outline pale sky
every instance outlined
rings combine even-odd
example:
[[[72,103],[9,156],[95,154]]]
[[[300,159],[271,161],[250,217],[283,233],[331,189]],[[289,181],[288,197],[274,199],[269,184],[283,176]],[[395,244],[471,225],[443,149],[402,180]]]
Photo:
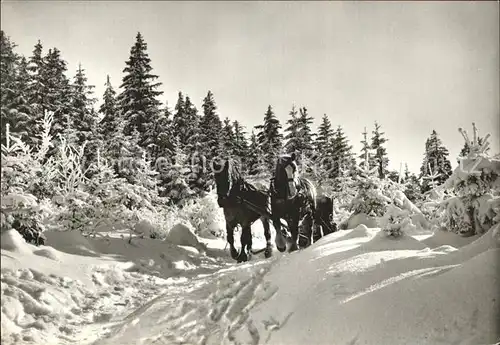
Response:
[[[213,91],[220,117],[240,121],[249,130],[262,122],[267,106],[271,104],[283,125],[293,104],[306,107],[315,119],[315,128],[323,114],[327,114],[334,126],[342,125],[356,153],[360,150],[361,133],[365,125],[371,133],[375,121],[379,122],[389,141],[386,145],[390,160],[390,168],[399,169],[400,162],[407,162],[411,171],[418,172],[423,157],[425,141],[434,128],[449,150],[453,167],[463,143],[458,127],[471,131],[471,122],[475,121],[481,134],[492,133],[491,145],[494,153],[500,152],[499,59],[499,2],[280,2],[195,2],[93,1],[85,2],[1,1],[1,27],[18,46],[16,51],[29,57],[38,39],[42,41],[45,52],[52,47],[60,49],[73,77],[79,62],[86,69],[90,84],[95,85],[98,98],[102,96],[107,73],[116,89],[121,84],[122,72],[138,31],[142,33],[147,43],[154,73],[158,75],[165,93],[161,100],[173,108],[179,91],[189,95],[199,110],[208,89]]]

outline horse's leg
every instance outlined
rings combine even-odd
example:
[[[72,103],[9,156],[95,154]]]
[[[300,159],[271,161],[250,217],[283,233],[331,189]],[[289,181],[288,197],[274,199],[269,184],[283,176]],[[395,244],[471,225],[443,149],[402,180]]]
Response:
[[[299,223],[299,218],[298,214],[295,214],[290,217],[287,218],[287,222],[291,233],[291,245],[288,252],[292,252],[298,249],[297,241],[298,239],[299,231],[298,227]]]
[[[264,229],[264,234],[266,241],[265,257],[268,258],[272,256],[272,251],[271,236],[269,223],[269,219],[265,217],[261,217],[261,221],[263,225]]]
[[[230,249],[231,257],[236,260],[238,257],[238,253],[235,247],[234,246],[234,229],[236,225],[234,222],[227,222],[226,220],[226,225],[227,241],[230,247]]]
[[[251,255],[252,245],[251,223],[246,223],[242,224],[241,243],[241,250],[237,260],[239,261],[237,262],[245,262],[249,260]]]
[[[278,251],[283,252],[286,250],[286,240],[282,232],[281,226],[281,219],[279,218],[273,218],[273,225],[275,229],[276,233],[275,239],[275,243],[278,250]]]
[[[326,235],[327,229],[321,222],[322,220],[319,215],[319,219],[315,219],[315,221],[313,227],[313,241],[314,243],[318,241],[322,236]]]
[[[311,243],[312,232],[313,228],[313,219],[311,214],[306,214],[302,222],[302,232],[299,237],[299,246],[300,248],[304,248],[308,247]]]

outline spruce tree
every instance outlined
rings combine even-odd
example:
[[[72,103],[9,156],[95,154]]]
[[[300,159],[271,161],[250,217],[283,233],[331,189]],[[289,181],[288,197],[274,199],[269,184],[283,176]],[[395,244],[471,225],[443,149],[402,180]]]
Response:
[[[0,40],[0,54],[1,52],[0,61],[1,84],[0,91],[1,121],[2,125],[1,129],[2,137],[2,143],[6,142],[5,141],[4,135],[7,122],[12,128],[15,124],[15,120],[12,115],[12,104],[15,97],[16,64],[18,58],[13,49],[15,45],[11,42],[9,37],[6,36],[2,29]]]
[[[235,144],[234,154],[237,159],[241,162],[241,169],[243,172],[247,172],[248,166],[249,146],[244,128],[239,122],[235,120],[232,125],[234,130]]]
[[[313,150],[312,131],[310,126],[314,120],[309,116],[305,107],[299,108],[299,114],[298,116],[294,105],[290,113],[291,118],[287,121],[288,127],[284,130],[288,134],[284,137],[287,141],[285,145],[285,151],[289,153],[295,152],[298,156],[298,160],[301,161],[302,156],[306,157],[310,157]]]
[[[302,107],[299,111],[300,115],[298,119],[299,127],[299,133],[298,133],[300,145],[299,146],[299,152],[300,156],[310,157],[313,149],[313,134],[311,128],[311,124],[313,123],[313,119],[310,115],[309,117],[306,107]]]
[[[118,124],[120,120],[117,108],[116,99],[116,93],[111,83],[109,75],[107,75],[105,86],[105,90],[103,96],[103,102],[98,110],[102,117],[99,127],[100,127],[100,133],[103,138],[109,138],[116,132]]]
[[[236,142],[236,138],[232,124],[229,118],[225,118],[223,124],[221,141],[222,141],[223,154],[224,158],[229,159],[234,159],[236,156],[236,149],[237,147]]]
[[[333,136],[334,134],[331,123],[326,114],[324,114],[322,118],[322,122],[318,128],[318,133],[315,139],[314,144],[315,149],[321,157],[324,157],[331,153]]]
[[[252,130],[250,138],[249,148],[247,162],[247,174],[252,176],[259,177],[263,177],[269,174],[269,168],[266,155],[262,150],[259,144],[257,134]]]
[[[208,90],[207,96],[204,98],[202,107],[203,109],[203,115],[200,124],[200,141],[202,153],[206,158],[209,163],[214,158],[220,156],[222,147],[221,143],[222,123],[219,116],[216,112],[217,108],[212,92]]]
[[[430,137],[426,140],[424,158],[420,171],[422,177],[430,176],[431,172],[437,175],[435,182],[439,185],[443,183],[451,175],[452,171],[451,164],[448,158],[449,152],[443,144],[436,131],[433,130]],[[428,180],[424,179],[422,186],[422,193],[428,192],[431,188]]]
[[[186,131],[187,125],[187,120],[185,102],[183,93],[179,91],[177,102],[175,106],[174,111],[172,123],[172,128],[175,135],[179,140],[179,145],[186,145],[187,139],[187,135]]]
[[[146,147],[152,143],[153,139],[145,133],[153,133],[152,129],[160,115],[160,103],[156,98],[164,93],[156,89],[162,84],[155,81],[159,76],[152,74],[151,60],[147,52],[147,45],[139,31],[136,36],[136,41],[130,51],[130,56],[123,71],[125,73],[120,88],[124,89],[117,98],[118,105],[121,115],[125,122],[124,130],[126,135],[130,135],[135,129],[139,135],[139,146]]]
[[[460,159],[467,157],[470,152],[470,148],[473,144],[471,143],[473,142],[465,141],[464,145],[460,152],[459,156],[457,159],[458,162],[460,162]],[[482,145],[484,140],[483,138],[479,137],[477,138],[478,144],[478,145]],[[485,152],[489,152],[489,148],[487,148]]]
[[[255,127],[259,131],[257,135],[258,144],[263,153],[267,167],[271,172],[274,167],[276,158],[281,152],[283,136],[280,132],[281,126],[280,122],[276,117],[272,109],[270,104],[264,116],[264,123]]]
[[[363,164],[367,163],[369,165],[369,169],[375,166],[374,158],[372,152],[370,143],[368,141],[368,134],[365,126],[363,133],[362,131],[363,139],[361,142],[362,146],[361,153],[358,157],[361,161],[360,162],[360,167],[363,167]],[[369,158],[366,162],[365,158],[367,157]]]
[[[201,120],[197,109],[193,103],[191,102],[190,98],[187,94],[184,105],[184,112],[186,120],[185,126],[184,135],[181,142],[186,152],[193,152],[196,148],[196,146],[200,139],[200,130],[199,125]]]
[[[72,102],[72,91],[69,80],[66,75],[67,67],[67,62],[62,59],[60,52],[57,48],[49,49],[48,53],[45,57],[45,73],[42,73],[42,81],[45,93],[41,93],[44,98],[42,108],[53,113],[54,122],[50,133],[55,137],[60,134],[68,130],[68,125],[72,119],[67,120],[71,114],[73,109]]]
[[[372,132],[373,135],[371,141],[371,148],[374,152],[373,159],[375,164],[378,168],[378,174],[381,179],[385,177],[387,172],[387,168],[389,161],[385,147],[382,145],[388,141],[388,140],[382,136],[386,133],[380,131],[381,126],[375,121],[375,128]]]
[[[320,170],[316,172],[318,178],[322,181],[326,178],[333,177],[329,175],[331,175],[334,167],[333,154],[333,144],[334,132],[331,123],[325,113],[322,118],[322,122],[318,128],[318,133],[315,139],[314,144],[316,167]]]
[[[95,138],[93,131],[98,120],[93,107],[97,99],[93,97],[93,90],[94,86],[86,84],[88,80],[85,74],[85,70],[79,65],[72,86],[72,95],[73,105],[72,103],[73,112],[71,116],[73,124],[78,136],[78,140],[77,144],[81,145],[86,141],[88,142]]]
[[[31,114],[27,124],[28,132],[27,143],[31,146],[37,145],[39,142],[39,135],[42,131],[41,123],[45,113],[48,109],[46,97],[47,91],[47,86],[45,81],[46,69],[46,62],[43,56],[43,45],[39,39],[33,50],[32,55],[29,59],[27,68],[28,70],[29,80],[27,90],[28,103],[30,104]]]
[[[333,139],[333,152],[332,156],[334,165],[332,171],[332,177],[336,178],[342,176],[341,171],[345,172],[350,171],[354,168],[355,162],[352,152],[352,147],[349,143],[348,139],[345,134],[341,126],[338,126],[334,134]]]
[[[33,115],[33,112],[29,100],[28,88],[30,81],[30,77],[27,70],[28,64],[27,59],[23,56],[19,61],[17,71],[15,86],[16,94],[12,105],[15,110],[15,124],[13,128],[15,131],[21,135],[23,140],[27,140],[30,135],[30,130],[28,125]]]
[[[1,122],[2,143],[4,143],[4,136],[6,125],[9,124],[11,133],[15,133],[26,139],[27,135],[27,125],[31,111],[28,101],[27,94],[27,88],[29,81],[29,76],[27,73],[27,62],[25,58],[18,55],[14,52],[15,45],[1,30],[0,47],[0,71],[1,75],[0,92]]]
[[[299,122],[298,113],[294,104],[289,114],[290,116],[286,123],[289,126],[284,129],[286,134],[284,138],[286,142],[284,146],[285,151],[289,153],[296,152],[299,146],[299,134],[300,126]]]
[[[174,150],[177,149],[175,135],[173,134],[172,125],[173,117],[169,108],[166,104],[164,110],[160,112],[159,116],[156,117],[152,127],[150,127],[146,133],[147,137],[151,138],[148,147],[148,151],[153,161],[156,162],[161,157],[165,158],[173,155]],[[179,151],[183,149],[178,146]]]

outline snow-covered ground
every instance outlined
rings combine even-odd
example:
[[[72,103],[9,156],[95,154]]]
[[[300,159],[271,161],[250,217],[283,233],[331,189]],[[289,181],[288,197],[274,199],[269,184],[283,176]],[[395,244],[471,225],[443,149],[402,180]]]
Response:
[[[187,229],[179,229],[165,241],[136,237],[129,243],[128,236],[108,236],[102,233],[96,238],[83,237],[79,232],[47,232],[49,246],[36,247],[26,243],[15,230],[2,234],[1,305],[2,344],[118,344],[386,344],[493,344],[500,341],[499,253],[500,255],[499,225],[480,237],[463,238],[453,233],[438,232],[391,238],[379,229],[360,225],[351,230],[343,230],[325,237],[308,248],[291,254],[274,252],[274,256],[266,261],[261,254],[245,264],[235,264],[229,257],[223,240],[198,239]],[[262,248],[264,244],[259,236],[253,248]],[[255,223],[255,234],[263,234],[259,223]]]

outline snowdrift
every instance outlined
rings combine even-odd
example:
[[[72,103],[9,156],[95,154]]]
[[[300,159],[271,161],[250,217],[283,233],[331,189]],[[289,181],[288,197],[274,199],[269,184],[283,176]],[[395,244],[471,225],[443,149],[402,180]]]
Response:
[[[48,233],[54,247],[37,247],[21,242],[14,232],[2,235],[2,344],[80,344],[107,345],[122,344],[386,344],[491,344],[500,341],[500,301],[498,297],[500,244],[498,224],[482,236],[465,239],[450,233],[446,236],[439,232],[421,241],[412,236],[390,237],[381,229],[359,225],[351,230],[339,231],[321,239],[308,248],[289,254],[275,252],[271,259],[256,257],[248,263],[235,265],[224,250],[224,241],[200,239],[188,226],[178,224],[165,241],[151,239],[106,237],[88,238],[75,233]],[[201,243],[207,248],[206,252],[198,250]]]

